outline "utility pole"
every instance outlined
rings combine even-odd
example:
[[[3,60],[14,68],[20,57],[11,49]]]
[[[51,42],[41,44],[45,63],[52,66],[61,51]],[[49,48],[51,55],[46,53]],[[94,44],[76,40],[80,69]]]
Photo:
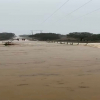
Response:
[[[43,30],[40,30],[40,32],[41,34]]]
[[[43,30],[32,30],[35,31],[40,31],[41,34]]]
[[[34,31],[40,31],[41,34],[43,30],[31,30],[31,34],[33,35]]]
[[[32,41],[33,39],[33,30],[31,30],[32,36]]]
[[[31,30],[32,36],[33,34],[33,30]]]

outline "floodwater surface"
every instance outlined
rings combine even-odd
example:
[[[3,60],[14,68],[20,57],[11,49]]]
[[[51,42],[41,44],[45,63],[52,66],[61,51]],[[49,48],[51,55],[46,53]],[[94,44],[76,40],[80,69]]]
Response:
[[[26,41],[28,42],[17,42],[18,45],[12,46],[4,46],[0,45],[0,100],[100,100],[100,49],[86,46],[82,46],[74,45],[75,46],[64,44],[51,43],[41,42],[30,42]]]

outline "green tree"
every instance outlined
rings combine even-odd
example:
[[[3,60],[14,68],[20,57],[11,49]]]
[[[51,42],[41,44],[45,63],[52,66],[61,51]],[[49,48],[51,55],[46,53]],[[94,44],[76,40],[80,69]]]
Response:
[[[94,33],[84,32],[72,32],[74,33],[70,33],[66,36],[69,37],[76,38],[77,40],[82,41],[88,41],[93,34]]]
[[[33,37],[36,39],[43,41],[51,40],[55,40],[60,38],[59,34],[53,33],[37,33],[33,35],[28,36],[32,38]]]
[[[0,40],[7,40],[11,39],[15,37],[15,34],[13,33],[2,32],[4,33],[0,33]]]

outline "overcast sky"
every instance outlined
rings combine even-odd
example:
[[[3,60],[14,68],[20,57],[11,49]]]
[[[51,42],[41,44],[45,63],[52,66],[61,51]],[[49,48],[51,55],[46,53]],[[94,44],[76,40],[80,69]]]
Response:
[[[0,32],[13,32],[17,35],[22,34],[29,34],[32,32],[29,30],[43,30],[43,32],[53,32],[57,33],[66,34],[70,32],[84,32],[100,33],[100,9],[92,13],[89,12],[91,12],[99,8],[100,8],[100,0],[93,0],[89,3],[83,7],[73,13],[72,13],[71,12],[78,8],[90,0],[70,0],[60,9],[54,14],[53,13],[67,1],[68,0],[0,0]],[[48,18],[52,13],[54,15],[50,17],[51,18]],[[35,33],[41,31],[32,31]],[[91,13],[86,16],[83,15],[88,14],[86,13]],[[81,17],[79,16],[84,16],[84,17],[79,18]]]

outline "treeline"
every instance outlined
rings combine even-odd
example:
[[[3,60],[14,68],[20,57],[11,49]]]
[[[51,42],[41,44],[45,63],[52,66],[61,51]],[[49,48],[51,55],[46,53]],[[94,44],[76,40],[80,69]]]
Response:
[[[68,40],[72,41],[85,42],[100,42],[100,34],[95,34],[87,32],[72,32],[66,35],[64,35],[53,33],[37,33],[33,35],[19,35],[22,37],[26,37],[27,39],[31,39],[30,38],[34,40],[34,39],[42,41],[50,41],[55,40],[60,41],[60,40],[64,41],[62,40],[66,41],[70,41]],[[15,37],[15,34],[13,33],[2,32],[4,33],[0,33],[0,40],[7,40],[11,39]]]
[[[12,33],[2,32],[4,33],[0,33],[0,40],[9,40],[15,37],[15,35],[16,34]]]
[[[87,32],[73,32],[66,35],[68,36],[66,37],[70,38],[74,38],[78,41],[83,42],[87,41],[88,42],[100,42],[100,34],[95,34]]]
[[[66,41],[71,40],[69,41],[73,40],[71,41],[75,40],[73,41],[84,42],[100,42],[100,34],[95,34],[87,32],[72,32],[68,34],[63,36],[64,35],[53,33],[37,33],[33,35],[28,36],[30,37],[41,41],[54,40],[60,40],[58,41],[62,40],[63,42],[62,35],[64,39],[64,41]]]
[[[55,33],[37,33],[33,35],[28,36],[30,37],[41,41],[54,40],[60,39],[60,35]]]

